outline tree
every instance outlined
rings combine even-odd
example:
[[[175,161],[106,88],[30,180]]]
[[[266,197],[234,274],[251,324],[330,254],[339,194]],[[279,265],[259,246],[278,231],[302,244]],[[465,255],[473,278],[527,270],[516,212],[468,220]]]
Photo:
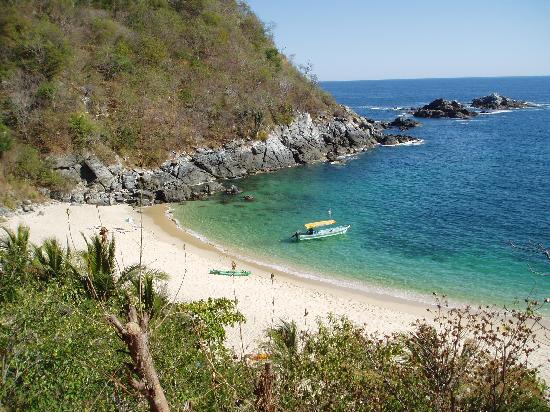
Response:
[[[119,334],[119,337],[125,342],[133,362],[129,369],[139,378],[130,377],[130,385],[146,398],[150,406],[151,412],[168,412],[170,409],[162,387],[157,374],[149,348],[149,315],[146,313],[138,314],[135,306],[130,305],[128,311],[128,321],[124,326],[115,315],[107,315],[108,320]]]

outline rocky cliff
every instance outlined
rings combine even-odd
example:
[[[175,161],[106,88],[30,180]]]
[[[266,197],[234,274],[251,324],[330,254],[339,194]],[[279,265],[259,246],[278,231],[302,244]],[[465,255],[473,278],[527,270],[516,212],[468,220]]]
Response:
[[[107,165],[93,155],[77,156],[73,155],[56,158],[56,169],[61,173],[80,182],[71,193],[51,192],[50,196],[59,200],[102,205],[121,203],[135,204],[143,200],[143,205],[158,202],[177,202],[196,198],[225,189],[221,181],[242,177],[252,174],[321,161],[334,160],[343,156],[367,150],[376,146],[384,139],[381,126],[346,109],[346,115],[339,117],[319,117],[314,119],[307,113],[299,114],[289,126],[276,126],[264,141],[235,140],[217,149],[199,149],[194,152],[176,155],[156,169],[151,170],[126,168],[119,162]]]

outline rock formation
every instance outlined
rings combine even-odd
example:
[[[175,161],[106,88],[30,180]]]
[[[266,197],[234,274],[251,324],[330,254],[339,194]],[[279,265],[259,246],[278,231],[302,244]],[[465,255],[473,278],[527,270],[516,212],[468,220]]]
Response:
[[[413,114],[415,117],[430,118],[469,118],[477,115],[477,112],[470,110],[460,103],[455,100],[451,101],[439,98],[426,105],[419,109],[415,110]]]
[[[522,108],[533,107],[534,105],[525,101],[515,100],[508,97],[502,96],[497,93],[493,93],[490,95],[474,99],[472,102],[472,106],[478,108],[486,110],[501,110]]]
[[[381,122],[380,124],[386,129],[390,129],[394,128],[402,131],[417,127],[421,125],[421,123],[413,119],[401,116],[396,118],[390,122]]]
[[[178,202],[197,198],[226,189],[219,181],[313,162],[331,160],[338,157],[367,150],[387,141],[388,137],[382,133],[383,129],[379,124],[357,115],[348,109],[345,116],[313,119],[308,113],[299,114],[289,126],[277,126],[264,141],[235,140],[217,149],[198,149],[195,153],[178,155],[162,164],[158,169],[150,170],[124,168],[119,162],[108,166],[94,155],[79,157],[72,155],[54,159],[57,170],[79,182],[71,193],[49,193],[52,198],[64,201],[105,205],[120,203],[147,204],[158,202]],[[400,136],[399,143],[415,138]]]
[[[422,140],[411,136],[403,135],[390,134],[386,134],[379,141],[381,145],[386,146],[395,146],[409,144],[420,144],[423,142]]]

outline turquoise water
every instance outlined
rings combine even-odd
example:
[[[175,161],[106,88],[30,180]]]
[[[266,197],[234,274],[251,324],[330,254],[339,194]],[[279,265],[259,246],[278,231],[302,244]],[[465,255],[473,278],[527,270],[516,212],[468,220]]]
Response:
[[[380,147],[351,159],[345,165],[317,164],[250,177],[234,182],[256,198],[255,202],[245,202],[238,196],[218,195],[206,201],[189,202],[176,208],[175,215],[183,225],[213,241],[241,253],[279,265],[292,267],[301,272],[319,273],[332,279],[352,280],[368,288],[383,288],[397,294],[429,295],[433,292],[445,294],[453,300],[502,304],[529,297],[540,299],[550,294],[550,278],[534,274],[528,268],[548,273],[550,266],[542,258],[513,249],[508,242],[524,243],[530,240],[550,245],[550,132],[550,77],[538,78],[450,79],[349,82],[333,82],[321,84],[339,101],[372,118],[393,118],[406,107],[426,103],[439,96],[466,101],[493,91],[542,104],[539,108],[486,115],[467,121],[445,120],[425,120],[422,127],[409,132],[426,140],[422,146]],[[352,225],[348,235],[309,242],[293,242],[288,238],[306,222],[326,218],[328,208],[339,223]]]

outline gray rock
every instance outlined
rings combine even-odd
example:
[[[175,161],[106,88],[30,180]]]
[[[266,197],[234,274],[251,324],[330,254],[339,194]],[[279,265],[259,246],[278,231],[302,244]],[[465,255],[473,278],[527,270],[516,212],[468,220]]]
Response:
[[[75,167],[76,165],[80,165],[80,159],[77,155],[73,154],[65,155],[51,157],[50,159],[53,163],[54,168],[59,169],[67,169]]]
[[[396,118],[391,122],[381,122],[381,124],[385,129],[396,128],[403,131],[416,127],[420,126],[421,123],[413,119],[401,116]]]
[[[479,98],[473,99],[472,106],[477,108],[489,110],[502,110],[524,108],[531,107],[535,106],[531,103],[527,102],[513,99],[508,97],[502,96],[497,93],[492,93],[491,95],[485,96]]]
[[[426,105],[421,108],[416,110],[413,114],[415,117],[430,118],[469,118],[477,115],[477,112],[469,110],[463,105],[455,100],[451,101],[439,98]]]
[[[228,178],[233,178],[245,176],[247,173],[246,169],[242,166],[231,149],[229,150],[222,149],[218,151],[213,151],[205,153],[200,153],[193,158],[195,165],[209,174],[217,178],[227,179]]]
[[[231,186],[225,189],[225,192],[230,195],[235,195],[241,193],[242,191],[240,188],[235,185],[231,185]]]
[[[13,216],[13,211],[4,206],[0,205],[0,217],[7,218]]]
[[[101,206],[106,206],[111,205],[110,196],[110,194],[103,192],[91,192],[93,193],[89,193],[86,197],[86,203]]]
[[[107,166],[96,157],[95,156],[91,156],[84,160],[84,164],[89,168],[94,175],[97,180],[104,188],[108,189],[114,179],[113,175]]]
[[[72,194],[70,193],[65,192],[61,191],[51,191],[50,193],[50,197],[55,200],[57,200],[63,202],[70,202],[71,200]]]
[[[139,175],[135,172],[131,171],[129,172],[127,171],[122,173],[122,184],[123,188],[131,190],[136,188]]]
[[[410,143],[420,143],[422,140],[412,136],[404,135],[391,134],[387,134],[379,139],[379,143],[386,146],[393,146],[401,144]]]
[[[173,169],[173,173],[176,177],[187,185],[191,186],[214,180],[214,176],[213,176],[197,166],[193,163],[186,160],[180,163],[177,163]]]
[[[327,151],[322,137],[318,128],[313,122],[310,115],[307,112],[298,116],[295,121],[288,126],[281,129],[280,135],[280,139],[284,146],[288,148],[292,152],[294,160],[298,163],[309,163],[320,160],[325,158]]]
[[[80,204],[85,202],[85,196],[83,192],[73,192],[71,198],[71,200],[72,202]]]

